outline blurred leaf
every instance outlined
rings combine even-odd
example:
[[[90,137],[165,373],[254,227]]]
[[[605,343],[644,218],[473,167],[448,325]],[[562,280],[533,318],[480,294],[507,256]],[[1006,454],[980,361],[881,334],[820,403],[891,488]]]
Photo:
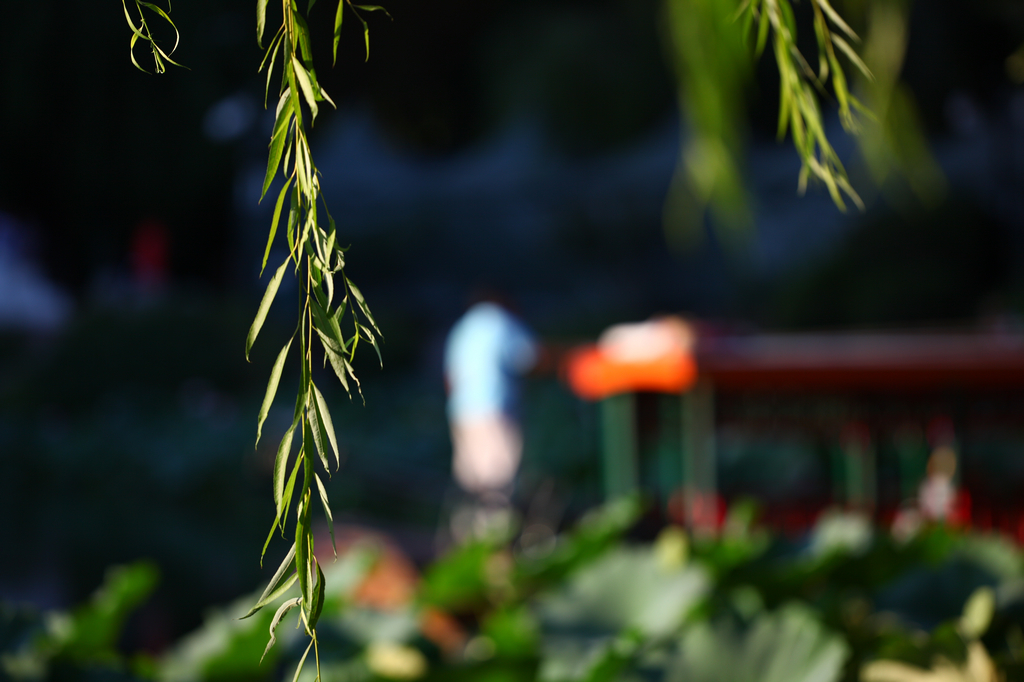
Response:
[[[995,596],[991,587],[983,586],[974,591],[964,606],[963,614],[960,619],[960,631],[967,640],[974,640],[980,638],[986,631],[991,623],[995,608]]]
[[[725,621],[714,623],[706,622],[696,623],[681,636],[679,656],[670,669],[665,682],[717,682],[727,680],[731,682],[833,682],[840,679],[844,663],[849,654],[849,646],[842,638],[829,632],[807,607],[791,603],[774,612],[760,614],[745,633]]]

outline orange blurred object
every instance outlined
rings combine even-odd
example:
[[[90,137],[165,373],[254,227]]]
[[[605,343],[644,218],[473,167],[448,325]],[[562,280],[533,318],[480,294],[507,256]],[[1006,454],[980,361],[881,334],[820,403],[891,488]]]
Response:
[[[691,354],[682,352],[666,354],[652,359],[625,361],[611,357],[595,344],[574,350],[567,358],[565,366],[566,377],[571,388],[581,399],[598,400],[617,394],[641,391],[669,393],[680,393],[691,387],[697,380],[697,366]]]

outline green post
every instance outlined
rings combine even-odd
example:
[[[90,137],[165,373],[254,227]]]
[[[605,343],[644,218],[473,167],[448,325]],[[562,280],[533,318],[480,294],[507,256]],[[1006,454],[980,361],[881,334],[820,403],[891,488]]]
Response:
[[[635,398],[630,392],[605,398],[601,403],[604,489],[606,500],[610,501],[636,492],[638,485],[636,428],[635,423]]]
[[[877,494],[875,458],[874,448],[867,429],[855,429],[846,435],[842,445],[846,488],[844,501],[849,508],[869,513],[874,511]]]
[[[707,526],[712,522],[707,505],[716,500],[717,484],[715,445],[714,397],[712,387],[707,382],[700,382],[690,391],[682,396],[682,459],[684,500],[687,525],[694,529]]]

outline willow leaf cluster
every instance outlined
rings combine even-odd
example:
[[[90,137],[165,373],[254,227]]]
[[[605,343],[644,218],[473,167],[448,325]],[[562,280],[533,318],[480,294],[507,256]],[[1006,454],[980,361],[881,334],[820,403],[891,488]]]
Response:
[[[826,94],[826,84],[831,83],[843,128],[849,132],[858,132],[859,126],[853,110],[870,117],[870,113],[850,91],[847,79],[837,54],[841,52],[857,70],[871,81],[873,75],[849,42],[859,43],[860,39],[827,0],[810,0],[817,47],[817,69],[812,66],[797,47],[797,26],[790,0],[748,0],[739,8],[748,31],[756,31],[755,54],[761,55],[771,34],[772,46],[780,77],[780,104],[778,122],[778,135],[781,139],[789,129],[802,162],[799,180],[801,192],[805,187],[809,176],[813,176],[825,184],[835,204],[844,210],[843,193],[859,207],[864,208],[861,200],[850,184],[843,166],[826,135],[817,94]]]
[[[319,657],[316,629],[325,598],[325,578],[314,551],[312,509],[321,505],[334,543],[333,518],[321,472],[329,474],[331,466],[340,467],[337,439],[327,401],[313,380],[314,356],[330,366],[347,392],[360,389],[352,364],[361,339],[373,345],[379,358],[379,329],[359,289],[344,274],[346,248],[339,244],[336,225],[321,195],[320,175],[313,160],[307,135],[324,103],[335,105],[318,81],[306,18],[316,1],[310,0],[303,13],[295,0],[281,0],[282,21],[267,46],[260,70],[266,72],[266,96],[276,75],[278,80],[275,118],[261,198],[266,196],[279,171],[284,179],[276,200],[261,269],[265,270],[279,229],[283,226],[288,252],[270,279],[245,342],[247,359],[285,276],[291,271],[299,279],[300,309],[296,329],[277,355],[257,420],[257,446],[289,355],[299,356],[300,376],[292,423],[279,442],[273,477],[275,517],[263,549],[264,555],[276,530],[286,537],[291,524],[292,545],[262,595],[246,617],[283,597],[297,582],[299,595],[281,603],[272,619],[266,652],[275,644],[275,629],[293,608],[310,640],[296,670],[297,674],[313,649],[319,678]],[[361,13],[382,10],[376,6],[356,5],[340,0],[335,15],[334,58],[346,7],[363,23],[365,36],[367,24]],[[268,0],[257,0],[257,41],[263,47]],[[295,441],[300,442],[296,455],[292,453]],[[294,506],[294,524],[288,523]]]
[[[180,36],[177,28],[168,13],[172,7],[168,1],[168,11],[165,12],[162,8],[152,3],[141,0],[133,0],[138,17],[138,25],[129,10],[127,0],[122,0],[124,14],[133,34],[130,40],[130,55],[132,63],[141,71],[147,71],[136,60],[134,49],[136,45],[140,40],[150,45],[156,73],[164,73],[168,63],[177,66],[182,66],[169,57],[177,48]],[[175,35],[174,47],[167,53],[162,49],[154,38],[146,18],[145,9],[163,19],[173,30]]]
[[[778,138],[790,134],[802,164],[797,187],[802,194],[811,178],[825,184],[836,206],[844,211],[849,200],[862,209],[864,204],[848,180],[847,173],[826,134],[820,101],[835,100],[843,127],[850,133],[861,134],[861,118],[874,119],[872,112],[851,93],[845,68],[851,68],[870,84],[875,77],[856,49],[862,40],[827,0],[808,0],[817,48],[816,60],[804,57],[798,46],[797,21],[791,0],[665,0],[670,53],[679,83],[680,107],[688,122],[688,132],[683,138],[679,162],[666,205],[666,226],[691,234],[701,225],[705,209],[710,207],[725,226],[745,226],[751,221],[742,171],[747,97],[752,81],[754,61],[770,46],[780,77]]]

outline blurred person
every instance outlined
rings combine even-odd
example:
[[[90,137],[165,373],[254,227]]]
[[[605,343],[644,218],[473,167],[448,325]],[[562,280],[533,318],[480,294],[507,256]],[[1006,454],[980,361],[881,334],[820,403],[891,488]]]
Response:
[[[510,502],[522,452],[522,435],[518,417],[520,378],[538,363],[539,348],[530,331],[495,294],[480,297],[455,324],[450,331],[445,344],[444,369],[448,398],[447,409],[453,449],[452,470],[455,481],[470,501],[458,507],[452,516],[452,530],[456,540],[486,532],[493,523],[504,523],[510,519]]]
[[[957,490],[954,479],[957,466],[957,457],[953,448],[947,445],[941,445],[934,450],[928,460],[926,475],[920,486],[918,498],[920,512],[925,519],[932,521],[941,521],[952,520],[957,500]]]

